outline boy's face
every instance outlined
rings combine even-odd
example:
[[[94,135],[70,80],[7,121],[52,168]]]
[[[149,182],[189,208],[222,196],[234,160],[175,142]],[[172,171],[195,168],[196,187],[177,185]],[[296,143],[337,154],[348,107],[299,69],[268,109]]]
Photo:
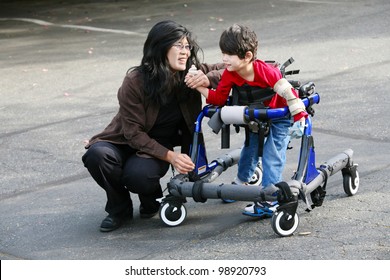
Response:
[[[246,58],[242,59],[240,58],[236,55],[230,55],[223,53],[222,54],[222,60],[225,65],[227,70],[230,71],[239,71],[243,68],[247,66],[249,62]]]

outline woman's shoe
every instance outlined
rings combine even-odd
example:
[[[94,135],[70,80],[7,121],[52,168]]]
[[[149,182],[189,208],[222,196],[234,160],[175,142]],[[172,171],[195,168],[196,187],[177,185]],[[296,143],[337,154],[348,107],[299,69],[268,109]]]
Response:
[[[128,209],[125,213],[117,215],[113,215],[109,214],[102,222],[100,226],[100,231],[103,232],[109,232],[117,229],[127,220],[128,220],[132,219],[133,215],[133,211],[132,209]]]

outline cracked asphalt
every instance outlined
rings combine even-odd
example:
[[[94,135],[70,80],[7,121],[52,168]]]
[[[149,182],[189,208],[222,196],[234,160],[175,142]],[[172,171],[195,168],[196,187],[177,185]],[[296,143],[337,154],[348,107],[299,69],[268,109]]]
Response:
[[[386,0],[364,1],[360,0],[322,1],[275,0],[269,1],[248,0],[244,2],[215,0],[121,1],[1,1],[0,6],[0,243],[0,260],[270,260],[390,260],[390,254],[390,175],[390,109],[390,52],[390,3]],[[220,32],[236,21],[250,26],[257,32],[260,42],[259,58],[283,62],[292,56],[296,60],[290,69],[301,69],[297,78],[303,82],[314,81],[321,98],[312,122],[318,164],[349,148],[354,151],[354,161],[359,165],[360,187],[356,195],[349,197],[344,193],[341,172],[329,178],[326,197],[322,207],[306,212],[302,202],[298,209],[300,225],[292,237],[280,238],[274,233],[268,220],[257,220],[240,215],[245,202],[225,204],[218,200],[196,203],[190,198],[187,204],[188,216],[181,226],[172,228],[163,225],[158,216],[148,220],[141,220],[137,211],[133,220],[114,232],[99,233],[100,222],[105,216],[105,194],[90,177],[81,162],[85,141],[105,127],[118,109],[116,93],[128,68],[140,63],[145,35],[156,22],[168,18],[188,26],[196,35],[204,51],[204,61],[211,63],[221,61],[218,43]],[[214,135],[204,126],[208,155],[211,160],[225,151],[219,149],[219,136]],[[285,178],[290,178],[297,163],[298,141],[289,152]],[[230,182],[236,173],[233,167],[217,180]],[[241,145],[243,135],[232,133],[231,147]],[[134,197],[135,210],[139,201]],[[170,173],[163,180],[168,181]]]

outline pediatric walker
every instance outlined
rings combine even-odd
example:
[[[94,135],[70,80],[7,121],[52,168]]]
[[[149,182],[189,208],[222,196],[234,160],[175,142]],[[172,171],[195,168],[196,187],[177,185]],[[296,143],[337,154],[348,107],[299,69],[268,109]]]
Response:
[[[312,134],[312,118],[314,114],[313,105],[319,103],[321,97],[315,91],[314,83],[310,82],[301,86],[298,81],[289,81],[297,89],[309,115],[306,120],[306,124],[302,138],[297,169],[290,180],[272,185],[264,189],[260,186],[255,184],[251,185],[223,184],[211,183],[225,171],[238,162],[241,149],[236,149],[208,163],[201,125],[204,116],[211,118],[217,113],[222,123],[222,148],[229,148],[229,124],[244,125],[254,121],[261,127],[271,120],[289,115],[288,107],[273,109],[268,108],[250,109],[244,106],[230,106],[218,107],[209,105],[205,106],[198,116],[195,129],[191,153],[191,158],[196,165],[194,173],[186,175],[180,174],[173,177],[168,184],[168,190],[169,194],[162,199],[159,214],[161,220],[168,226],[178,226],[185,220],[187,213],[184,203],[187,197],[191,197],[197,202],[205,202],[209,199],[214,199],[246,201],[277,201],[279,205],[272,216],[271,221],[272,228],[276,234],[283,237],[292,235],[297,229],[299,222],[297,211],[299,198],[305,202],[308,211],[322,205],[326,192],[327,178],[342,170],[344,192],[350,197],[357,192],[359,185],[359,175],[357,169],[357,165],[352,162],[353,151],[348,149],[323,163],[317,167],[315,159],[314,142]],[[284,71],[287,66],[293,62],[292,57],[280,67],[283,76],[300,72],[295,70],[288,72]],[[261,172],[260,166],[257,171],[257,173]]]

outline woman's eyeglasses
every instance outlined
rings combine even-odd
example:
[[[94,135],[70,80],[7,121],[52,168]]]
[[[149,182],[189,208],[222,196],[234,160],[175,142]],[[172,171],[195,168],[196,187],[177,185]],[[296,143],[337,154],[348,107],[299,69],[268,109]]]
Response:
[[[180,43],[176,44],[173,44],[173,48],[174,47],[178,50],[182,51],[184,49],[188,51],[191,51],[193,47],[191,45],[187,44],[189,45],[178,44]]]

